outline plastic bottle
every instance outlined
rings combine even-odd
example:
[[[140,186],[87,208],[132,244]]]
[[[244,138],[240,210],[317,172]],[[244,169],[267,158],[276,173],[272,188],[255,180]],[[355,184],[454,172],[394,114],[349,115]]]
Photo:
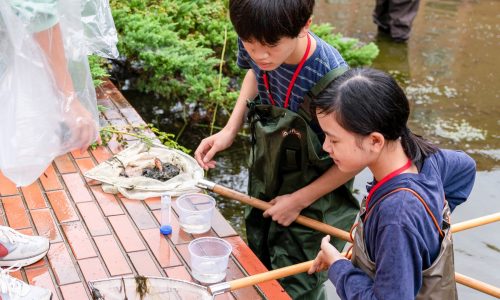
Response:
[[[161,196],[161,221],[160,232],[165,235],[168,235],[172,233],[171,218],[171,196],[166,194]]]

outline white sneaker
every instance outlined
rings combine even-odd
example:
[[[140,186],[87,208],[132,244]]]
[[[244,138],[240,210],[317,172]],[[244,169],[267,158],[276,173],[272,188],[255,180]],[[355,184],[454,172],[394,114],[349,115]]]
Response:
[[[10,272],[18,270],[19,268],[12,270],[12,266],[11,268],[3,269],[0,272],[0,298],[3,300],[50,300],[52,297],[52,292],[47,289],[26,284],[26,283],[15,278],[9,275]]]
[[[34,263],[44,257],[48,251],[49,247],[49,241],[46,237],[38,236],[30,236],[22,234],[6,226],[0,226],[0,244],[7,249],[8,254],[4,257],[0,257],[0,266],[16,266],[23,267]]]

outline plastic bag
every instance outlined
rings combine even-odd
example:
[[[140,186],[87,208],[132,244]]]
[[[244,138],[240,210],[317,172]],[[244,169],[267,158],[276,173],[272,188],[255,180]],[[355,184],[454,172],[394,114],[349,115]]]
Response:
[[[118,58],[118,51],[116,47],[118,40],[117,32],[113,20],[110,7],[108,0],[82,0],[82,20],[84,27],[85,36],[86,36],[89,54],[96,54],[103,57],[110,58]]]
[[[0,170],[18,186],[29,185],[41,175],[56,156],[84,147],[96,139],[98,134],[98,120],[95,91],[93,87],[85,50],[77,49],[82,43],[75,42],[83,38],[83,30],[73,32],[65,30],[69,24],[81,24],[73,26],[82,28],[80,16],[63,13],[66,17],[59,19],[61,12],[56,0],[33,1],[29,0],[0,0],[0,47],[3,51],[0,55],[0,146]],[[68,44],[73,40],[76,44]]]

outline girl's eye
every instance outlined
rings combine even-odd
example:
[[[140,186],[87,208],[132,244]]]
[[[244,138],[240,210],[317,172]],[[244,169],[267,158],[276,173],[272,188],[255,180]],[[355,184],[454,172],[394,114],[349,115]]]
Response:
[[[338,142],[335,140],[330,139],[330,143],[334,144]]]

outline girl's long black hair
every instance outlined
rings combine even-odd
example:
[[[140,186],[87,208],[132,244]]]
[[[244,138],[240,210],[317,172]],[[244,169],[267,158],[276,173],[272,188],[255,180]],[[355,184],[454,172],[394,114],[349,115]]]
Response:
[[[418,135],[411,132],[407,125],[410,110],[408,100],[402,89],[391,76],[381,71],[369,68],[356,68],[347,71],[327,86],[313,101],[320,114],[328,114],[333,113],[338,123],[348,131],[364,136],[377,132],[383,135],[386,140],[394,141],[400,138],[405,154],[415,163],[420,164],[424,158],[437,151],[437,147]]]

